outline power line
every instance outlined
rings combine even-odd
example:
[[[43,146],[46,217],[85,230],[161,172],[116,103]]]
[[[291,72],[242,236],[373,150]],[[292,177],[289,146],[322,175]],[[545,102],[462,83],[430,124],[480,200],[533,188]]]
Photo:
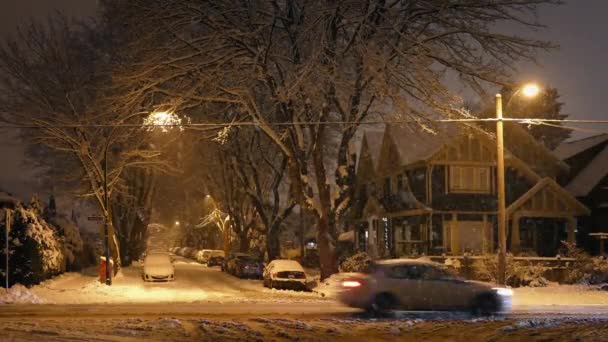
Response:
[[[153,124],[124,124],[126,123],[114,124],[110,123],[104,124],[56,124],[44,125],[22,124],[0,124],[0,129],[30,129],[53,128],[144,128],[164,127],[166,128],[177,127],[188,128],[205,127],[218,128],[236,126],[260,126],[262,123],[251,121],[245,121],[241,122],[198,123]],[[360,122],[356,121],[320,121],[304,122],[300,121],[290,122],[269,122],[263,124],[273,126],[319,125],[363,125],[398,124],[406,124],[430,122],[439,123],[450,123],[467,122],[471,123],[480,122],[495,122],[499,119],[493,118],[461,118],[459,119],[433,119],[415,120],[411,119],[403,120],[368,120]],[[555,123],[603,124],[608,124],[608,120],[580,119],[550,119],[528,118],[503,118],[502,121],[533,125],[536,124],[575,130],[580,129],[576,127],[557,125]]]

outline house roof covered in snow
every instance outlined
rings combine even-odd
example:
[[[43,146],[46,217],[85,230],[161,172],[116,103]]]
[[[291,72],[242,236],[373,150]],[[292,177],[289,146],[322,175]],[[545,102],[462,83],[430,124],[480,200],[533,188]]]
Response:
[[[409,165],[421,161],[425,161],[429,159],[460,135],[465,133],[484,134],[490,139],[494,140],[494,125],[481,125],[444,123],[436,125],[431,132],[422,129],[416,124],[412,125],[390,126],[390,134],[394,140],[403,165]],[[554,176],[558,173],[568,170],[568,165],[562,161],[527,132],[520,124],[512,122],[504,122],[504,131],[505,148],[528,165],[536,172],[543,176]]]
[[[579,197],[587,196],[608,174],[608,144],[604,149],[593,158],[591,162],[584,167],[565,187],[572,195]]]
[[[458,130],[454,128],[454,125],[449,126],[444,124],[437,125],[437,127],[433,127],[433,132],[427,130],[423,130],[418,124],[412,124],[408,125],[396,125],[389,128],[391,136],[395,144],[403,165],[407,165],[426,160],[430,158],[442,148],[446,144],[458,134]]]
[[[608,134],[597,135],[577,140],[565,142],[558,146],[554,152],[558,156],[564,160],[570,160],[574,167],[576,165],[576,174],[571,175],[569,182],[565,185],[565,189],[575,196],[580,197],[586,197],[608,174]],[[588,157],[582,154],[589,152]],[[582,160],[577,156],[584,156]]]
[[[561,144],[554,150],[554,154],[561,159],[564,160],[574,156],[591,148],[608,140],[608,134],[601,134],[577,140],[565,142]]]

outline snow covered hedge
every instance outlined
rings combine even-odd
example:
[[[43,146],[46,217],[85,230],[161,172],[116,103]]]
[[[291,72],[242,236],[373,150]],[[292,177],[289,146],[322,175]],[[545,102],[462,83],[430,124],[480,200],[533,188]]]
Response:
[[[545,271],[544,267],[527,263],[521,263],[515,262],[512,255],[508,253],[507,257],[506,278],[506,284],[513,287],[520,287],[524,286],[535,287],[544,287],[548,285],[548,281],[543,275]],[[490,282],[498,282],[498,255],[487,255],[480,259],[465,258],[461,263],[454,265],[460,275],[466,278]]]
[[[9,280],[10,284],[20,283],[24,285],[36,284],[42,281],[65,271],[65,260],[64,247],[53,226],[46,222],[41,216],[41,212],[38,206],[34,205],[26,207],[19,203],[11,210],[12,222],[9,236],[10,266]],[[4,218],[0,224],[2,233],[0,237],[0,242],[3,247],[5,243],[4,232],[6,228],[6,222]],[[0,277],[4,283],[5,276],[4,271]],[[4,266],[5,257],[2,253],[1,259]]]
[[[608,283],[608,260],[600,257],[593,257],[572,243],[562,242],[565,256],[576,259],[571,266],[570,264],[565,275],[565,282],[571,284],[580,284],[595,285],[604,283]]]
[[[346,259],[339,267],[340,272],[367,272],[371,265],[373,260],[368,254],[364,252],[360,252]]]

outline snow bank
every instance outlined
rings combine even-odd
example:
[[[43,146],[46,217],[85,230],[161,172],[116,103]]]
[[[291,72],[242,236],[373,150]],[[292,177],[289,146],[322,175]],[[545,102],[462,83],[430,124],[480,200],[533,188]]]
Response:
[[[12,304],[17,303],[26,304],[24,303],[33,304],[40,304],[44,303],[44,301],[24,286],[20,284],[16,284],[7,290],[5,289],[0,289],[0,304]]]

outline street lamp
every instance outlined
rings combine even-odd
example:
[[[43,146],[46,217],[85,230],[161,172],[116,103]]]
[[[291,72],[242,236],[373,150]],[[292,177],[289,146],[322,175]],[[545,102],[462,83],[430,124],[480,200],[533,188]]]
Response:
[[[497,151],[497,185],[498,195],[497,201],[499,245],[498,272],[498,281],[500,285],[504,285],[506,281],[506,215],[505,192],[505,179],[504,156],[503,116],[502,96],[499,92],[496,96],[496,129]],[[534,97],[540,92],[539,86],[533,83],[529,83],[522,86],[515,91],[507,104],[507,108],[511,100],[520,92],[525,96],[529,98]]]

